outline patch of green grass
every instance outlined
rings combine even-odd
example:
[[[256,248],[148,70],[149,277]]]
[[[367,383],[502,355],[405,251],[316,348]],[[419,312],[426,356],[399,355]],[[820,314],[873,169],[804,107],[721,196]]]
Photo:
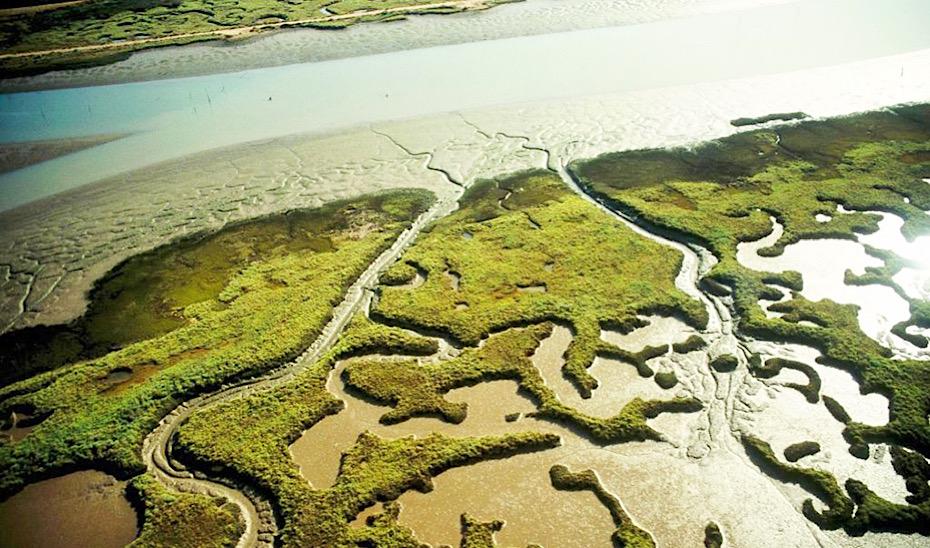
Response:
[[[704,532],[705,533],[704,544],[705,548],[722,548],[724,544],[724,539],[719,527],[715,522],[709,522],[706,526]]]
[[[706,341],[700,336],[695,334],[690,336],[687,340],[673,344],[672,347],[673,352],[683,354],[703,349],[707,346]]]
[[[752,373],[757,377],[762,378],[771,378],[777,376],[782,369],[792,369],[803,373],[808,379],[808,383],[804,385],[796,383],[784,383],[784,386],[796,389],[811,403],[817,403],[820,399],[821,378],[814,368],[807,364],[795,361],[778,358],[770,358],[763,365],[759,365],[751,368]]]
[[[461,516],[462,532],[463,537],[462,539],[461,548],[493,548],[497,546],[494,540],[494,534],[503,528],[504,522],[499,520],[495,520],[488,522],[482,522],[466,513]]]
[[[556,465],[550,468],[549,474],[553,487],[560,490],[575,491],[584,490],[592,492],[609,511],[617,528],[612,537],[615,545],[624,548],[655,548],[655,542],[650,534],[636,526],[625,511],[620,501],[605,489],[594,472],[590,470],[579,472],[572,472],[566,467],[562,465]]]
[[[819,444],[817,442],[809,441],[804,441],[787,446],[784,451],[784,455],[787,460],[792,463],[796,462],[802,458],[818,453],[821,449]]]
[[[144,510],[143,525],[139,537],[128,546],[135,548],[175,547],[180,548],[223,548],[234,547],[245,530],[238,508],[222,499],[215,499],[201,494],[184,494],[171,492],[149,475],[141,475],[134,478],[129,486],[132,498],[137,499]]]
[[[576,427],[599,443],[610,443],[661,439],[661,435],[645,422],[663,412],[692,412],[701,409],[700,401],[689,398],[676,398],[669,400],[644,400],[636,398],[629,402],[613,417],[603,418],[592,417],[562,403],[545,383],[530,357],[543,339],[549,335],[551,325],[543,324],[521,329],[513,329],[489,337],[481,347],[465,349],[458,357],[436,364],[419,364],[413,360],[354,359],[345,368],[346,384],[372,398],[393,405],[393,409],[381,417],[383,423],[401,422],[415,416],[433,416],[452,423],[460,423],[466,417],[466,405],[449,402],[443,396],[450,390],[493,380],[508,379],[517,381],[522,391],[528,394],[537,407],[533,416]]]
[[[422,191],[397,191],[334,204],[322,210],[331,218],[313,238],[328,237],[333,248],[323,252],[314,247],[259,257],[236,273],[215,297],[189,305],[182,312],[187,324],[161,336],[138,342],[97,359],[62,367],[0,389],[0,416],[7,416],[12,409],[28,407],[35,416],[48,417],[21,441],[0,445],[0,497],[16,491],[27,481],[49,476],[60,470],[86,466],[100,467],[124,477],[143,470],[140,454],[142,440],[168,412],[183,401],[236,379],[257,375],[294,358],[315,340],[342,298],[345,290],[429,203],[432,195]],[[130,379],[117,384],[107,379],[109,372],[132,370]],[[251,229],[256,225],[245,223],[220,231],[228,235]],[[264,220],[256,222],[265,227],[276,226]]]
[[[351,528],[347,534],[349,545],[360,546],[375,546],[381,548],[429,548],[428,544],[419,543],[411,529],[400,524],[398,520],[401,508],[400,503],[393,501],[383,504],[383,512],[367,518],[365,527]]]
[[[718,372],[731,372],[735,370],[739,363],[738,359],[734,356],[729,354],[725,354],[716,357],[710,361],[709,366],[714,370]]]
[[[852,516],[854,504],[845,494],[831,473],[813,468],[805,468],[784,463],[779,460],[769,444],[753,436],[743,434],[742,439],[743,445],[751,461],[768,474],[781,481],[798,485],[824,502],[828,506],[822,513],[816,510],[811,499],[804,500],[802,511],[805,516],[823,529],[837,529],[847,524]]]
[[[655,374],[655,381],[657,385],[664,389],[670,389],[678,384],[678,380],[676,374],[672,371],[666,371]]]
[[[405,254],[404,261],[388,271],[385,278],[393,284],[412,279],[415,267],[427,275],[424,283],[416,288],[384,286],[374,315],[387,323],[407,325],[448,334],[471,347],[489,334],[511,327],[553,321],[571,324],[575,335],[566,355],[565,373],[586,397],[597,384],[587,371],[597,353],[612,352],[618,357],[633,360],[642,374],[649,375],[644,361],[600,340],[602,327],[626,331],[642,326],[641,314],[676,315],[697,328],[708,321],[701,303],[678,290],[673,283],[682,262],[681,254],[638,235],[620,223],[605,217],[597,208],[569,191],[558,177],[550,173],[534,171],[476,183],[465,193],[459,210],[434,224]],[[453,287],[446,272],[459,274],[458,290]]]
[[[0,344],[7,349],[0,357],[0,376],[15,379],[77,361],[96,358],[132,343],[160,336],[190,323],[192,319],[185,315],[185,309],[192,304],[215,300],[232,279],[251,264],[302,253],[325,253],[335,250],[330,234],[352,229],[337,211],[346,204],[333,204],[317,209],[295,211],[229,225],[221,231],[197,234],[133,257],[116,266],[94,285],[90,293],[87,311],[75,321],[65,325],[33,327],[0,335]],[[369,230],[371,223],[361,215],[351,221],[359,231]],[[368,207],[381,208],[375,199]]]
[[[828,120],[811,121],[741,133],[690,149],[650,150],[615,153],[570,164],[570,171],[585,190],[665,233],[706,246],[720,260],[704,278],[723,292],[731,293],[740,331],[750,336],[808,344],[821,350],[823,363],[849,370],[861,384],[863,393],[879,392],[890,397],[890,422],[884,426],[868,426],[851,422],[839,406],[824,400],[831,412],[848,422],[845,436],[854,455],[867,458],[869,442],[889,442],[930,455],[930,363],[891,359],[891,352],[863,334],[858,323],[856,307],[826,301],[810,302],[795,292],[788,301],[771,305],[770,310],[783,313],[782,318],[768,318],[758,303],[760,299],[777,300],[782,294],[769,285],[776,283],[799,291],[801,279],[793,272],[777,274],[752,271],[736,262],[737,244],[762,238],[771,231],[770,215],[784,226],[784,233],[772,247],[759,251],[764,255],[779,255],[786,245],[808,238],[855,239],[858,234],[877,230],[877,218],[866,211],[888,211],[905,219],[902,233],[909,238],[930,232],[930,186],[920,180],[930,172],[930,105],[916,105]],[[882,283],[895,287],[889,276],[899,269],[902,261],[886,253],[876,252],[886,265],[869,271],[854,283]],[[930,324],[930,305],[911,300],[912,319],[894,330],[901,334],[907,325]],[[817,213],[832,216],[825,224],[816,220]],[[837,213],[837,205],[842,205],[853,213]]]
[[[846,527],[846,531],[852,535],[862,535],[866,532],[872,531],[902,533],[917,533],[925,536],[930,535],[930,502],[903,505],[892,503],[880,497],[873,492],[863,483],[850,478],[846,483],[846,488],[856,506],[856,514]]]

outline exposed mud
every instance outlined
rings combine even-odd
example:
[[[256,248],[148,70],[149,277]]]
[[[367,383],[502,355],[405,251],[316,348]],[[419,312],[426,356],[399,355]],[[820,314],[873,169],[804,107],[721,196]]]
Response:
[[[77,546],[91,546],[103,548],[120,548],[136,538],[138,516],[124,495],[125,483],[99,471],[80,471],[32,484],[0,504],[0,545],[21,548],[71,548]]]

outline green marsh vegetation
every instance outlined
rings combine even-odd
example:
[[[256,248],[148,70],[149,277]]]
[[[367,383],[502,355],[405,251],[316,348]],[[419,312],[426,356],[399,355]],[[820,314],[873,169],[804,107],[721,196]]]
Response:
[[[286,546],[341,546],[370,541],[380,546],[416,546],[412,532],[397,524],[397,507],[386,504],[383,513],[370,519],[367,527],[355,528],[348,526],[362,510],[380,501],[390,502],[409,489],[431,490],[431,477],[446,469],[490,458],[504,458],[514,454],[551,448],[560,444],[556,435],[528,432],[499,437],[453,438],[435,434],[422,438],[383,439],[368,432],[361,434],[354,446],[344,453],[335,484],[327,489],[314,489],[300,474],[287,449],[307,429],[327,415],[339,412],[343,404],[326,390],[326,378],[337,361],[355,355],[375,353],[429,355],[437,350],[435,341],[396,328],[374,323],[360,315],[355,317],[333,349],[318,361],[281,386],[222,403],[194,414],[178,433],[178,454],[183,460],[221,469],[220,474],[255,485],[271,495],[283,525],[280,540]],[[240,425],[235,432],[229,432],[228,424]]]
[[[820,445],[816,442],[810,441],[803,441],[787,446],[783,452],[787,460],[792,463],[796,462],[802,458],[819,453],[821,449]]]
[[[154,46],[177,45],[223,38],[218,32],[248,27],[273,28],[279,23],[318,28],[342,28],[359,22],[396,20],[406,15],[455,12],[466,8],[453,4],[429,7],[436,0],[304,0],[285,2],[270,0],[94,0],[32,13],[0,14],[0,45],[5,53],[51,52],[38,57],[7,58],[0,60],[0,71],[8,76],[112,62],[125,58],[133,51]],[[365,11],[373,13],[333,20],[325,18]],[[483,6],[471,5],[469,9],[492,6],[509,0],[488,0]],[[402,13],[374,13],[374,11],[410,7]],[[90,50],[73,50],[87,46],[109,46]]]
[[[638,316],[647,314],[676,315],[692,326],[702,328],[708,319],[701,303],[677,289],[673,283],[683,261],[680,254],[632,232],[622,224],[605,219],[598,209],[573,193],[552,173],[536,171],[475,183],[462,198],[460,210],[434,224],[381,280],[396,286],[412,280],[419,269],[427,278],[416,288],[384,286],[372,314],[383,322],[444,333],[471,347],[490,334],[512,327],[554,321],[569,324],[574,331],[563,371],[586,397],[597,385],[587,370],[598,353],[633,362],[644,376],[652,375],[644,361],[655,354],[667,352],[667,347],[631,353],[604,342],[599,335],[606,328],[628,331],[645,324]],[[457,289],[446,274],[453,271],[458,277]]]
[[[760,239],[771,231],[770,215],[784,226],[784,233],[772,247],[760,250],[761,255],[778,256],[786,245],[808,238],[856,239],[857,235],[877,230],[877,217],[865,212],[878,210],[896,214],[905,220],[902,232],[909,238],[930,232],[930,185],[921,180],[930,174],[930,105],[917,105],[821,121],[810,121],[741,133],[690,149],[644,150],[609,154],[571,164],[570,172],[589,193],[679,239],[700,243],[720,260],[704,278],[731,294],[741,333],[762,338],[805,343],[820,349],[824,363],[851,371],[866,393],[879,392],[890,397],[890,422],[884,426],[868,426],[849,421],[844,434],[854,455],[868,457],[868,442],[886,442],[930,456],[930,362],[891,359],[891,352],[860,332],[856,307],[827,301],[811,302],[795,292],[790,300],[770,306],[770,310],[784,313],[781,318],[767,318],[757,301],[782,297],[771,283],[799,291],[802,282],[794,272],[776,274],[753,271],[736,262],[737,243]],[[872,509],[868,514],[847,512],[850,500],[840,488],[819,477],[811,479],[832,506],[829,515],[806,512],[823,526],[844,527],[855,534],[868,530],[918,531],[918,520],[906,517],[916,515],[930,521],[930,506],[913,504],[899,507],[881,499],[856,482],[846,484],[848,494]],[[885,267],[869,270],[870,281],[896,286],[890,278],[903,263],[886,253],[873,253],[886,260]],[[809,475],[776,463],[761,444],[749,441],[760,461],[768,462],[767,469],[794,477]],[[927,304],[910,299],[912,318],[906,325],[927,325]],[[831,411],[836,417],[842,409],[832,401]],[[818,214],[831,216],[827,223],[816,220]],[[853,212],[837,214],[838,204]],[[814,381],[803,390],[813,396]]]
[[[549,335],[551,327],[548,323],[525,328],[512,329],[489,337],[481,347],[465,349],[458,357],[436,364],[419,364],[414,360],[386,360],[358,358],[348,364],[345,371],[346,384],[372,398],[394,406],[381,419],[381,423],[398,423],[416,416],[430,416],[454,423],[463,422],[467,412],[466,405],[451,403],[442,396],[450,390],[493,380],[506,379],[518,381],[521,390],[530,396],[537,408],[533,416],[572,426],[595,441],[606,444],[661,439],[660,434],[645,422],[663,412],[694,412],[702,407],[699,401],[688,398],[646,401],[636,398],[624,404],[617,414],[609,418],[592,417],[560,402],[555,393],[546,384],[530,357],[543,339]]]
[[[705,527],[704,534],[705,532],[704,544],[705,548],[722,548],[724,544],[724,539],[719,527],[715,522],[709,522]]]
[[[14,380],[80,360],[93,359],[136,342],[160,336],[191,323],[192,319],[185,315],[185,309],[191,305],[216,299],[235,275],[249,265],[272,257],[309,252],[328,252],[335,248],[329,233],[340,228],[331,209],[300,211],[236,224],[218,232],[196,235],[133,257],[118,265],[96,283],[89,296],[89,304],[85,314],[69,324],[31,327],[0,335],[0,345],[6,349],[0,357],[0,379]]]
[[[533,415],[572,426],[603,443],[660,438],[645,421],[665,411],[693,411],[701,407],[696,400],[679,398],[663,401],[632,400],[609,419],[590,417],[560,403],[529,358],[551,331],[551,320],[588,322],[590,360],[598,353],[614,352],[639,368],[650,357],[669,351],[667,346],[638,353],[626,352],[600,341],[601,325],[635,328],[643,322],[636,316],[655,311],[679,314],[699,326],[706,320],[703,308],[673,287],[682,257],[633,234],[620,224],[604,223],[594,207],[573,195],[553,175],[530,171],[500,181],[481,181],[462,198],[460,210],[426,228],[400,261],[382,276],[383,287],[371,318],[356,316],[330,353],[284,385],[226,402],[194,414],[178,433],[177,453],[184,461],[215,469],[270,493],[283,524],[280,540],[289,545],[329,543],[337,546],[350,540],[407,538],[388,507],[361,530],[347,526],[361,510],[378,501],[389,501],[410,487],[428,488],[430,474],[410,476],[411,443],[430,453],[441,446],[453,463],[557,446],[557,436],[532,432],[501,437],[486,453],[477,450],[486,441],[433,436],[419,440],[385,440],[366,432],[344,456],[335,485],[328,489],[315,489],[303,479],[288,453],[289,445],[326,415],[339,412],[341,405],[326,389],[326,379],[338,360],[349,359],[344,375],[348,387],[392,406],[381,419],[387,424],[418,416],[433,416],[454,423],[464,420],[468,408],[445,401],[444,394],[455,388],[500,379],[515,379],[539,408]],[[470,345],[456,357],[436,364],[418,364],[411,356],[426,356],[438,350],[434,340],[415,335],[404,327],[426,332],[442,332]],[[382,467],[378,481],[356,475],[351,466],[357,460]],[[484,327],[464,320],[448,325],[440,322],[454,317],[447,309],[485,321]],[[476,522],[466,539],[473,544],[491,532]],[[399,299],[405,293],[423,293],[412,312]],[[652,269],[648,285],[635,282],[642,269]],[[585,272],[586,282],[572,282],[572,268]],[[611,249],[596,259],[591,247],[600,244]],[[241,424],[241,430],[230,436],[224,425]],[[422,285],[407,285],[419,273],[425,276]],[[616,283],[618,269],[630,284]],[[457,246],[458,241],[475,242],[472,248]],[[458,291],[452,291],[453,275],[458,276]],[[545,286],[546,292],[520,289]],[[407,311],[398,319],[391,315],[396,311]],[[398,355],[390,360],[371,356]],[[445,255],[423,258],[441,250]],[[638,266],[630,256],[646,261]],[[384,456],[400,452],[405,458]]]
[[[821,500],[828,507],[822,511],[817,511],[811,499],[804,500],[802,511],[805,517],[825,530],[837,529],[849,523],[853,516],[854,504],[830,473],[816,468],[807,468],[782,462],[767,443],[751,435],[743,434],[742,439],[743,445],[750,459],[771,476],[781,481],[798,485]]]
[[[591,470],[576,472],[571,471],[563,465],[555,465],[549,470],[550,480],[556,489],[572,491],[583,490],[591,491],[609,511],[617,528],[612,537],[615,545],[624,548],[655,548],[655,541],[650,534],[636,526],[627,514],[619,500],[606,490],[602,485],[596,474]]]
[[[489,522],[482,522],[467,514],[463,514],[461,518],[462,523],[463,539],[461,545],[462,548],[487,548],[496,546],[494,539],[494,534],[503,528],[504,522],[497,520]]]
[[[619,358],[665,387],[677,383],[673,372],[654,373],[648,361],[669,352],[669,344],[630,352],[602,341],[601,329],[631,330],[643,325],[643,314],[674,315],[697,329],[708,322],[703,306],[673,285],[683,260],[677,252],[635,234],[568,190],[554,174],[535,171],[476,183],[463,196],[459,210],[429,226],[384,277],[370,316],[357,315],[327,354],[285,379],[195,412],[177,433],[173,455],[185,463],[257,489],[273,502],[282,544],[290,546],[417,546],[413,532],[398,522],[397,496],[410,489],[430,490],[433,477],[451,467],[558,446],[559,436],[531,431],[495,437],[456,438],[435,434],[420,438],[385,439],[365,431],[343,455],[335,483],[325,490],[307,483],[287,449],[307,429],[343,408],[325,383],[336,363],[344,359],[347,386],[388,406],[382,423],[428,415],[457,424],[469,409],[444,398],[450,390],[498,379],[513,379],[537,406],[533,416],[568,426],[598,444],[662,438],[646,421],[662,412],[696,411],[701,402],[684,398],[624,401],[614,417],[594,418],[559,402],[530,359],[555,322],[571,325],[573,336],[562,372],[588,397],[597,384],[587,371],[596,356]],[[816,524],[857,534],[867,531],[925,532],[930,516],[928,412],[930,408],[930,363],[891,359],[888,351],[860,331],[855,307],[800,297],[770,306],[784,315],[768,319],[757,302],[782,296],[771,284],[801,289],[797,274],[753,272],[736,262],[736,244],[768,234],[772,215],[786,227],[781,240],[762,253],[777,254],[789,243],[815,237],[849,238],[876,228],[876,218],[861,211],[878,209],[902,215],[909,236],[930,230],[922,209],[930,209],[930,186],[920,180],[930,168],[930,110],[920,106],[850,118],[748,132],[692,150],[640,151],[608,155],[570,166],[585,188],[654,225],[708,247],[720,260],[703,282],[732,297],[740,330],[752,336],[807,343],[823,351],[825,363],[852,371],[867,391],[881,391],[891,399],[891,422],[881,428],[854,423],[836,401],[822,398],[831,413],[845,424],[851,453],[868,456],[870,443],[890,442],[894,469],[907,481],[908,505],[887,502],[853,479],[841,486],[829,472],[783,462],[765,441],[746,434],[742,442],[753,463],[780,480],[797,483],[828,506],[822,513],[808,500],[802,510]],[[432,200],[428,192],[398,191],[232,226],[129,259],[98,285],[80,332],[69,340],[81,346],[64,365],[0,388],[0,413],[24,412],[41,422],[21,441],[0,443],[0,497],[16,491],[27,481],[92,465],[126,476],[141,472],[140,443],[160,419],[182,401],[225,384],[265,372],[298,356],[318,335],[348,286]],[[172,493],[142,474],[131,482],[146,519],[138,545],[146,546],[165,536],[198,545],[234,543],[242,528],[235,510],[204,496]],[[558,489],[590,489],[615,515],[617,544],[649,547],[653,539],[633,524],[592,473],[555,468],[549,477]],[[806,373],[810,383],[794,387],[817,402],[820,377],[803,363],[756,359],[750,371],[765,378],[788,366]],[[462,516],[463,546],[490,546],[499,523]],[[443,334],[464,348],[453,358],[437,363],[414,358],[436,354],[438,343],[417,333]],[[886,263],[858,281],[889,284],[901,261],[876,251]],[[698,335],[671,347],[676,354],[702,350],[708,344]],[[384,507],[361,528],[349,525],[361,512],[380,501]],[[732,356],[721,356],[713,365],[724,372],[737,366]],[[912,300],[913,324],[922,322],[920,303]],[[837,203],[856,211],[837,216]],[[826,224],[815,220],[816,213],[832,215]]]
[[[124,477],[144,470],[140,454],[142,440],[167,413],[183,401],[231,381],[261,374],[298,356],[319,334],[345,290],[367,267],[432,202],[432,195],[423,191],[395,191],[332,204],[307,214],[314,222],[285,238],[308,241],[305,248],[292,251],[290,244],[256,246],[257,255],[234,271],[215,297],[190,304],[183,309],[184,324],[168,333],[134,343],[102,357],[65,366],[0,389],[0,413],[7,417],[12,410],[28,408],[32,415],[45,418],[28,436],[14,443],[0,443],[0,496],[7,496],[27,482],[64,471],[86,467],[104,468]],[[240,232],[248,234],[258,226],[271,233],[294,228],[291,223],[263,219],[223,229],[218,235]],[[216,238],[204,237],[203,241],[204,258],[211,256]],[[122,383],[109,380],[111,371],[133,371]],[[213,283],[213,271],[203,268],[205,279]],[[324,251],[319,248],[320,237],[330,240]]]
[[[753,374],[759,378],[771,378],[776,376],[780,373],[782,369],[792,369],[800,372],[808,377],[808,383],[803,385],[796,383],[784,383],[784,386],[793,388],[801,393],[811,403],[817,403],[820,399],[821,378],[814,368],[807,364],[795,361],[778,358],[770,358],[763,364],[750,364]]]
[[[130,486],[130,495],[142,507],[143,527],[138,537],[130,546],[134,548],[152,548],[164,546],[200,548],[235,547],[244,530],[238,508],[224,500],[197,494],[172,493],[150,476],[141,475],[134,478]]]

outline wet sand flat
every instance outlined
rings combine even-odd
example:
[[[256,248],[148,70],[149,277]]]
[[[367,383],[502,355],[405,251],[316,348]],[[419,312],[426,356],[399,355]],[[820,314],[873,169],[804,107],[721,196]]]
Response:
[[[131,542],[137,535],[137,514],[124,496],[125,484],[99,471],[81,471],[32,484],[0,504],[0,546],[23,548],[71,548],[82,546],[101,548],[119,548]]]

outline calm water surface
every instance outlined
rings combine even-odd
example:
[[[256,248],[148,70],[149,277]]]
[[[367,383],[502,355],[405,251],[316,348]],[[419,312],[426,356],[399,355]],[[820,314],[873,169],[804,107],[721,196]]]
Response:
[[[118,173],[211,148],[298,132],[323,132],[375,122],[501,104],[624,91],[789,71],[883,56],[930,47],[930,2],[919,0],[813,0],[643,24],[477,42],[191,78],[3,95],[0,99],[0,142],[67,137],[95,133],[134,133],[134,136],[0,176],[0,210]]]

